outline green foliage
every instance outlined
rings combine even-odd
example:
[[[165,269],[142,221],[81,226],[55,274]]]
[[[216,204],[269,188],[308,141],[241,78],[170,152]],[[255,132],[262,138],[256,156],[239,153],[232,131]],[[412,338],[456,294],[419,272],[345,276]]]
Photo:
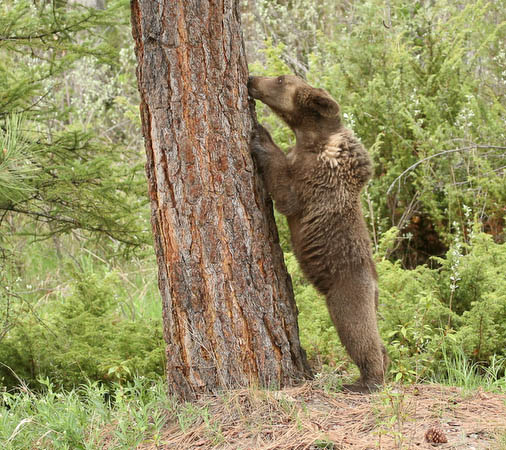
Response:
[[[151,377],[163,373],[164,349],[160,317],[159,312],[156,318],[145,317],[125,317],[123,302],[132,286],[125,286],[121,283],[118,272],[99,268],[95,265],[83,272],[75,272],[71,283],[66,289],[66,293],[51,301],[43,308],[37,308],[36,313],[28,315],[6,334],[0,348],[0,381],[7,386],[17,385],[20,378],[32,385],[38,377],[49,377],[55,385],[69,388],[79,385],[85,379],[107,382],[131,380],[136,373]]]
[[[447,349],[452,349],[458,359],[462,353],[470,360],[486,366],[491,364],[494,358],[506,356],[505,348],[506,281],[502,275],[506,269],[506,244],[496,244],[490,236],[477,231],[479,227],[475,225],[475,231],[470,235],[468,244],[456,240],[449,250],[445,259],[439,259],[440,267],[436,269],[420,266],[410,271],[402,269],[400,264],[383,260],[377,265],[380,276],[382,331],[389,341],[389,349],[393,362],[393,371],[401,374],[403,378],[422,376],[428,371],[437,372],[441,359],[452,353]],[[443,356],[444,345],[447,350]]]
[[[139,119],[132,116],[132,104],[138,103],[133,70],[123,70],[125,62],[133,60],[132,41],[128,34],[128,2],[122,0],[109,2],[105,11],[48,2],[40,2],[7,0],[3,2],[0,17],[0,143],[4,142],[0,149],[0,221],[12,217],[24,233],[40,237],[80,230],[87,239],[95,239],[102,245],[109,245],[126,250],[139,247],[150,241],[140,143]],[[11,234],[3,231],[0,235],[0,248],[9,251]],[[23,127],[18,126],[20,114],[23,118]]]
[[[433,372],[432,381],[442,384],[453,386],[460,386],[467,390],[472,390],[480,387],[492,391],[506,392],[506,379],[504,375],[506,368],[506,358],[493,355],[488,366],[485,367],[469,358],[459,346],[453,340],[449,340],[442,343],[442,359],[439,366],[435,367]]]
[[[142,286],[145,272],[124,273],[134,266],[150,241],[149,210],[143,167],[143,156],[128,2],[124,0],[108,1],[105,10],[81,7],[78,3],[5,0],[0,11],[0,342],[1,382],[10,386],[19,383],[13,372],[31,384],[39,375],[50,377],[57,385],[74,386],[86,378],[111,381],[129,379],[136,373],[161,373],[163,361],[159,301],[153,281],[156,264],[149,258],[152,268],[149,282]],[[82,257],[92,255],[95,263],[83,268],[91,258]],[[153,308],[153,291],[158,306]]]
[[[19,135],[22,124],[19,116],[11,116],[5,122],[5,131],[0,128],[0,207],[5,206],[9,203],[14,203],[27,193],[30,188],[28,181],[30,177],[34,176],[38,169],[28,158],[26,145],[21,139]]]
[[[255,15],[250,32],[252,36],[262,36],[267,41],[271,42],[277,47],[283,50],[279,55],[279,60],[292,71],[298,74],[304,74],[307,70],[308,56],[318,47],[320,34],[324,34],[330,39],[338,39],[341,22],[341,18],[348,13],[345,6],[338,3],[333,0],[321,0],[317,2],[313,0],[292,0],[288,2],[275,0],[257,0],[253,5]],[[267,50],[270,44],[266,44]]]
[[[410,420],[413,420],[406,403],[407,399],[404,393],[393,389],[387,386],[379,395],[375,400],[376,405],[374,406],[375,414],[379,423],[379,428],[378,432],[379,436],[389,434],[393,437],[395,444],[395,448],[404,448],[410,444],[406,442],[406,433],[403,433],[403,425]]]

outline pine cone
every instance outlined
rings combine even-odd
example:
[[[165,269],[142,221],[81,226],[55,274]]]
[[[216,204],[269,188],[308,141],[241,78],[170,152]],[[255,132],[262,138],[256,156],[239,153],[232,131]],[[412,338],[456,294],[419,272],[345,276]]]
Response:
[[[440,443],[447,443],[448,441],[442,429],[437,426],[431,426],[427,431],[425,435],[426,442],[439,444]]]

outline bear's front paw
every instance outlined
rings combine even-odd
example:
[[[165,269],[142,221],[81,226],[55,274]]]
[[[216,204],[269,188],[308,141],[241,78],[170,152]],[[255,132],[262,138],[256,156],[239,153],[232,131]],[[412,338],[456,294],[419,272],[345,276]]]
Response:
[[[252,143],[257,143],[261,145],[266,146],[272,143],[273,143],[272,139],[267,129],[261,125],[257,123],[253,130],[252,131],[251,139]]]
[[[250,145],[250,150],[260,169],[262,169],[267,163],[269,152],[270,154],[269,148],[272,142],[269,132],[261,125],[257,124],[257,126],[253,130]]]
[[[252,141],[250,145],[250,151],[253,157],[256,162],[258,168],[263,172],[264,167],[268,164],[268,156],[269,152],[262,144],[257,141]]]

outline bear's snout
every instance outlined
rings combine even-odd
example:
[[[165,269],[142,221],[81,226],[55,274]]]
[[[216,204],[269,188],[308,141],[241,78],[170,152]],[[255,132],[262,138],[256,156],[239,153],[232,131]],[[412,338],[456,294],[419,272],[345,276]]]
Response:
[[[248,77],[247,87],[249,95],[254,98],[257,98],[258,93],[254,86],[255,77],[251,76]]]
[[[247,87],[249,95],[250,96],[255,99],[259,99],[262,100],[263,96],[264,96],[262,90],[259,89],[259,83],[264,77],[249,76],[248,78]]]

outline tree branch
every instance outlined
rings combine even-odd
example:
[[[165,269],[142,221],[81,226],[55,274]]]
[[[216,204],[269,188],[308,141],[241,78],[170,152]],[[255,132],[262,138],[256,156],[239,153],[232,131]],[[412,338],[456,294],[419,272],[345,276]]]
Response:
[[[29,40],[27,41],[38,39],[42,39],[46,37],[52,36],[56,34],[63,33],[68,31],[72,31],[76,27],[84,23],[94,16],[94,14],[91,14],[86,17],[66,27],[49,32],[37,35],[17,36],[0,36],[0,41],[8,41]]]
[[[480,148],[495,149],[500,149],[504,150],[506,147],[501,146],[483,145],[478,145],[476,144],[471,146],[452,149],[443,151],[427,157],[420,160],[415,163],[402,172],[391,184],[387,191],[387,195],[390,193],[395,184],[399,181],[399,184],[402,177],[406,174],[411,171],[424,162],[439,156],[446,154],[464,151],[467,151]]]

